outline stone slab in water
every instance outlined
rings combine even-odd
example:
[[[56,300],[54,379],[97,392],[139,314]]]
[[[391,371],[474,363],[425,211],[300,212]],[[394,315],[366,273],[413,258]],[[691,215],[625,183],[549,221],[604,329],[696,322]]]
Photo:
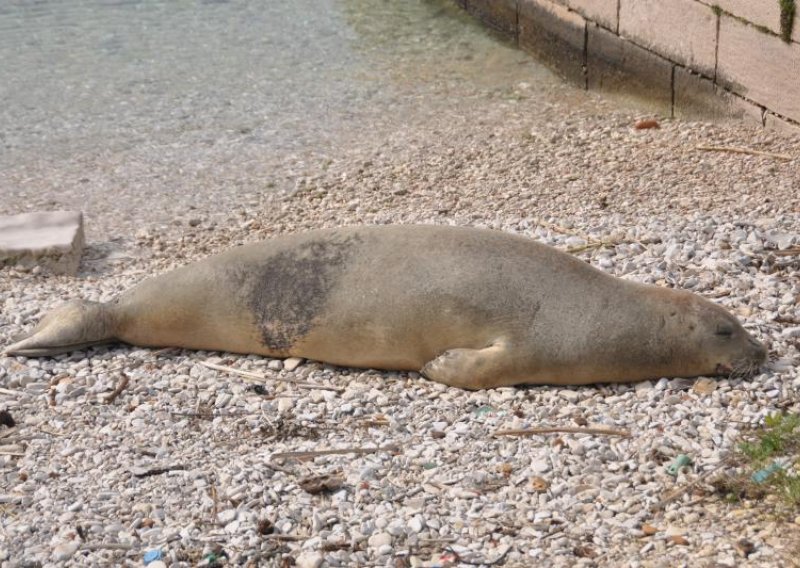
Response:
[[[11,264],[31,267],[38,266],[51,273],[73,275],[77,272],[85,242],[84,237],[82,213],[78,211],[51,211],[28,213],[10,216],[0,216],[0,265]]]

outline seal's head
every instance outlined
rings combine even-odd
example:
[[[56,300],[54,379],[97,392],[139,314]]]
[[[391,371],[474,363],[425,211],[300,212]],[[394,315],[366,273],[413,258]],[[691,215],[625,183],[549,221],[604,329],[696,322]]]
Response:
[[[763,344],[751,336],[734,316],[725,309],[695,294],[678,292],[678,304],[683,304],[684,309],[675,309],[674,303],[667,313],[665,325],[669,330],[669,334],[678,349],[677,358],[688,366],[685,376],[717,376],[721,375],[735,377],[752,375],[767,361],[767,349]]]
[[[78,300],[74,300],[60,306],[46,315],[28,336],[4,349],[4,354],[31,357],[55,355],[84,348],[89,346],[112,341],[114,333],[112,312],[107,304]]]

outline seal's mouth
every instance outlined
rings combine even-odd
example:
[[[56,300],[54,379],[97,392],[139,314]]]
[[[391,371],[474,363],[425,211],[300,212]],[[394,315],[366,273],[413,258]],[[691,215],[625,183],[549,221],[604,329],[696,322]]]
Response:
[[[726,376],[730,379],[749,379],[756,375],[761,368],[763,361],[758,361],[751,359],[743,359],[736,361],[732,364],[721,363],[716,366],[716,374]]]
[[[716,366],[715,373],[718,375],[730,375],[733,371],[733,367],[730,365],[721,363]]]

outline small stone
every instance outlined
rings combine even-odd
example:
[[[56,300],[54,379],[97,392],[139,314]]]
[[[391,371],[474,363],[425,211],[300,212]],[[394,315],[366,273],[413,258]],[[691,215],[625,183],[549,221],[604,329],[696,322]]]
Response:
[[[533,490],[540,493],[547,491],[550,487],[550,482],[544,478],[539,476],[535,476],[531,478],[531,485]]]
[[[282,414],[292,409],[295,405],[294,399],[286,397],[278,398],[277,408],[278,406],[278,412]]]
[[[220,525],[226,525],[237,518],[238,512],[236,509],[228,509],[218,513],[217,518]]]
[[[302,478],[298,481],[298,485],[305,491],[311,494],[317,494],[327,492],[333,492],[339,489],[344,482],[344,478],[340,475],[334,474],[323,474],[321,475],[313,475]]]
[[[638,121],[634,124],[634,128],[637,130],[658,129],[660,126],[657,120],[653,119],[643,119]]]
[[[388,533],[394,537],[398,537],[405,534],[405,526],[403,522],[399,519],[395,519],[388,524],[385,529]]]
[[[544,459],[536,459],[531,461],[531,467],[535,472],[540,473],[546,473],[551,469],[551,465],[548,460]]]
[[[408,523],[408,528],[410,532],[415,533],[420,533],[425,526],[423,519],[418,515],[412,518]]]
[[[284,365],[282,361],[278,359],[273,359],[268,362],[267,367],[267,368],[271,370],[278,371],[282,370]]]
[[[304,361],[304,359],[296,357],[291,357],[283,360],[283,369],[287,371],[291,372],[298,368]]]
[[[365,481],[368,480],[372,480],[376,479],[377,473],[377,469],[372,466],[366,466],[360,470],[359,475],[360,479]]]
[[[716,390],[718,385],[718,381],[712,379],[706,378],[701,378],[696,380],[692,388],[695,393],[703,395],[708,395],[712,393]]]
[[[776,231],[769,231],[764,235],[766,240],[775,245],[780,250],[784,250],[790,248],[797,238],[799,238],[792,234]]]
[[[643,523],[641,527],[641,529],[642,533],[646,536],[651,536],[656,534],[659,530],[659,529],[652,525],[647,523]]]
[[[322,564],[324,560],[323,556],[317,552],[303,551],[295,560],[295,566],[298,568],[319,568]]]
[[[577,403],[580,398],[580,394],[576,391],[568,389],[563,389],[559,391],[559,395],[566,400],[571,403]]]
[[[77,551],[80,547],[80,541],[70,541],[72,542],[63,543],[56,546],[53,550],[51,555],[53,560],[56,562],[63,562],[69,560]]]
[[[684,536],[680,535],[673,535],[667,537],[667,541],[671,542],[676,545],[685,546],[689,544],[689,542]]]
[[[746,558],[755,551],[755,547],[754,543],[744,538],[737,541],[734,546],[741,555]]]
[[[586,245],[586,240],[580,237],[576,236],[570,236],[565,240],[565,244],[570,248],[579,247]]]
[[[381,532],[382,533],[377,533],[369,537],[368,541],[368,545],[372,548],[379,548],[387,545],[391,546],[392,541],[392,537],[389,533]]]
[[[670,526],[665,530],[665,537],[680,536],[686,533],[686,529],[680,527]]]

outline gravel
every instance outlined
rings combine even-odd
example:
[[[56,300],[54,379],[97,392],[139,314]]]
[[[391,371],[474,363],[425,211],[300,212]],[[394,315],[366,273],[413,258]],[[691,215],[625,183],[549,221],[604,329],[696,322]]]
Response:
[[[121,211],[91,182],[84,184],[89,249],[77,279],[11,267],[0,272],[0,344],[4,345],[65,298],[105,301],[144,278],[235,245],[293,231],[350,224],[439,223],[479,226],[521,234],[575,253],[597,267],[627,279],[692,290],[728,307],[771,350],[771,364],[753,379],[720,379],[713,388],[684,379],[574,388],[536,387],[467,392],[428,382],[417,374],[340,368],[314,362],[175,350],[167,353],[116,345],[49,359],[0,358],[0,408],[9,411],[18,425],[0,429],[0,555],[2,565],[141,565],[146,552],[160,550],[163,566],[194,566],[226,561],[238,565],[361,566],[424,566],[504,562],[508,566],[677,565],[785,566],[797,545],[797,527],[772,517],[772,507],[729,504],[689,489],[667,504],[660,501],[674,490],[717,468],[743,432],[777,410],[797,411],[800,352],[800,255],[788,253],[800,244],[800,139],[735,124],[712,124],[660,118],[660,129],[634,130],[634,123],[649,113],[551,83],[532,86],[519,71],[513,85],[477,87],[457,105],[445,106],[447,87],[434,87],[427,110],[387,119],[373,131],[347,135],[324,152],[266,158],[256,184],[221,183],[238,165],[234,146],[205,156],[210,174],[193,176],[192,182],[219,187],[218,199],[187,204],[154,190],[153,207],[131,207],[151,197],[131,191]],[[34,173],[0,208],[0,213],[35,207],[63,198],[36,165],[4,173],[6,185]],[[496,429],[580,425],[630,430],[632,438],[562,434],[516,438],[492,436]],[[110,168],[130,183],[140,174],[140,163],[93,155],[82,167]],[[794,156],[791,160],[697,150],[697,145],[738,146]],[[261,386],[203,365],[203,361],[259,372],[269,377]],[[164,156],[162,187],[184,187],[169,166],[188,158],[189,148]],[[300,487],[301,478],[341,475],[341,487],[311,493]],[[271,457],[274,453],[342,449],[375,450],[298,459]],[[664,469],[680,453],[694,462],[672,478]],[[78,162],[51,166],[50,175],[63,180],[75,175]],[[312,382],[339,390],[301,389],[276,377]],[[124,374],[131,382],[111,403],[107,399]],[[171,223],[149,221],[148,208],[174,219]],[[745,557],[741,538],[754,545]]]

